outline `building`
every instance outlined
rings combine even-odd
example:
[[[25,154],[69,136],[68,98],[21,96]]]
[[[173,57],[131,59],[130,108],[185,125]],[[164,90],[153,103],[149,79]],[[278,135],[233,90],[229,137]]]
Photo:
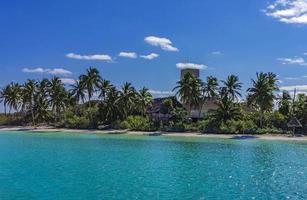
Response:
[[[201,77],[200,76],[200,69],[193,69],[188,68],[184,69],[181,69],[181,81],[185,75],[185,74],[190,73],[192,74],[197,78]]]
[[[153,120],[156,121],[167,121],[171,119],[172,117],[171,113],[168,110],[164,103],[167,100],[171,100],[173,108],[175,109],[178,108],[182,108],[183,106],[177,99],[175,96],[169,96],[171,97],[155,98],[153,101],[152,105],[148,108],[147,112],[147,116]]]
[[[217,109],[216,100],[212,99],[214,100],[208,100],[203,103],[205,104],[200,105],[196,108],[191,109],[190,118],[197,119],[203,118],[208,112],[212,110],[216,110]],[[200,69],[195,69],[188,68],[184,69],[181,69],[181,81],[185,75],[185,74],[189,73],[193,74],[196,78],[200,78]],[[188,106],[187,105],[183,105],[187,110]]]

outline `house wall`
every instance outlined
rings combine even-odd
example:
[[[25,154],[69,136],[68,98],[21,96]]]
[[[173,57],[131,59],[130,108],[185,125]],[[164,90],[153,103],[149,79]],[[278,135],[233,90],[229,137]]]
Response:
[[[206,115],[207,115],[210,110],[216,110],[217,108],[217,106],[214,101],[208,101],[201,107],[203,108],[196,109],[191,110],[191,114],[190,117],[193,118],[202,118]],[[201,109],[201,111],[199,110]]]

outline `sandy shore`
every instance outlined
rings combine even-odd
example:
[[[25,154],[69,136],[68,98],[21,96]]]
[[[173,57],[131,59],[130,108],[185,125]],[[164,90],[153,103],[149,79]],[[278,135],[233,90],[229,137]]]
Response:
[[[55,132],[53,133],[60,132],[74,133],[93,134],[116,134],[139,135],[159,135],[163,136],[186,137],[194,137],[211,138],[234,139],[251,139],[274,140],[278,140],[299,141],[307,141],[307,136],[299,135],[294,136],[290,135],[279,135],[275,134],[257,135],[245,135],[223,134],[205,134],[188,132],[180,133],[158,132],[139,132],[124,130],[90,130],[72,129],[68,129],[48,127],[36,127],[12,126],[0,126],[0,131],[23,131],[28,132],[26,131],[33,132]]]

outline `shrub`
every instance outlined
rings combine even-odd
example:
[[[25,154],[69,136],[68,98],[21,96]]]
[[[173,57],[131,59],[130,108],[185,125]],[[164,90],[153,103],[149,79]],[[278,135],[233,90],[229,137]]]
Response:
[[[253,121],[249,120],[230,120],[225,123],[222,123],[220,127],[220,131],[224,133],[230,133],[237,134],[242,133],[240,134],[249,133],[253,133],[255,132],[257,128]]]
[[[71,114],[66,114],[64,119],[56,126],[58,126],[66,128],[77,129],[86,129],[90,127],[90,121],[87,117],[74,115],[70,113]]]
[[[119,123],[119,127],[122,129],[128,129],[134,131],[151,131],[156,129],[153,126],[153,125],[148,118],[140,116],[129,116],[123,121]]]

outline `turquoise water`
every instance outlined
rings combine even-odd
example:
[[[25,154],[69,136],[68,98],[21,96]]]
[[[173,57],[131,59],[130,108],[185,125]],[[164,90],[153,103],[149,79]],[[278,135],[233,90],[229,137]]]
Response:
[[[56,133],[46,133],[0,132],[0,199],[92,199],[224,199],[307,199],[307,143],[301,142],[264,141],[260,140],[247,140],[183,138],[134,136],[116,135],[95,135]]]

